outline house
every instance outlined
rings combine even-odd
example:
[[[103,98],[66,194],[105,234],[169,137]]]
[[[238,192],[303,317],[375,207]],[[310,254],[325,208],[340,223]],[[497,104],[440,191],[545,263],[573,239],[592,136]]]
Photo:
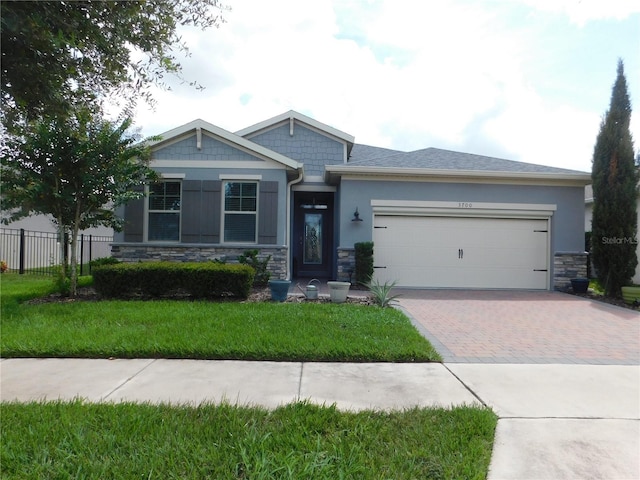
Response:
[[[585,188],[584,211],[584,215],[585,223],[584,227],[586,232],[592,232],[593,205],[594,201],[593,189],[592,185],[587,185]],[[633,284],[640,284],[640,264],[639,264],[632,279]],[[640,190],[638,190],[638,195],[636,203],[637,211],[637,217],[638,225],[640,225]],[[640,242],[636,242],[636,255],[640,261]],[[592,275],[595,276],[595,272],[592,270]],[[595,241],[592,237],[592,242]]]
[[[35,232],[58,234],[58,229],[52,218],[47,215],[37,214],[14,221],[5,226],[3,224],[3,228],[16,229],[22,229]],[[114,229],[102,226],[98,226],[85,230],[79,233],[86,235],[103,236],[113,236],[113,230]]]
[[[163,134],[160,140],[152,143],[152,167],[160,173],[163,181],[147,187],[148,196],[131,202],[119,212],[125,217],[125,230],[114,238],[112,255],[126,261],[234,259],[245,250],[257,248],[261,255],[271,255],[272,278],[315,277],[352,281],[355,263],[354,243],[374,241],[375,278],[408,287],[522,289],[566,289],[570,278],[586,275],[586,255],[584,251],[584,188],[591,176],[587,173],[431,148],[407,152],[356,144],[353,136],[293,110],[233,133],[199,119]]]

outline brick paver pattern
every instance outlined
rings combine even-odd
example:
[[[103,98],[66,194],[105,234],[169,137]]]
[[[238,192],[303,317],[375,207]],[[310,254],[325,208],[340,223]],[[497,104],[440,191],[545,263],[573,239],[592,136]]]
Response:
[[[630,310],[558,292],[510,291],[414,290],[401,290],[400,304],[447,362],[498,363],[599,364],[640,365],[640,313]]]

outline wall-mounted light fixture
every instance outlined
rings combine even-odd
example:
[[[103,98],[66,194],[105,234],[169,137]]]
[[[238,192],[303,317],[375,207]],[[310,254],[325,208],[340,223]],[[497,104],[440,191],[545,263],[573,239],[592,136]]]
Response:
[[[352,222],[360,222],[364,221],[360,218],[359,214],[360,216],[357,206],[356,209],[353,215],[354,215]]]

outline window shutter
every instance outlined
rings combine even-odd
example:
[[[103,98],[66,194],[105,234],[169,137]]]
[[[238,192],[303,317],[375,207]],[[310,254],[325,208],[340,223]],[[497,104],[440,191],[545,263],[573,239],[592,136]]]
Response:
[[[258,243],[263,244],[277,244],[278,206],[278,182],[272,181],[264,181],[260,182],[259,205],[258,232]]]
[[[201,242],[206,243],[220,243],[221,209],[221,201],[222,203],[221,191],[222,181],[205,181],[202,182],[202,198],[200,210],[201,215],[200,220],[201,238]]]
[[[182,243],[198,243],[202,241],[201,234],[202,190],[202,180],[185,180],[182,184],[182,228],[181,239]]]
[[[131,201],[126,204],[124,210],[124,242],[143,242],[144,209],[144,204],[146,197],[142,197]],[[139,186],[132,189],[137,192],[144,192],[144,186]]]

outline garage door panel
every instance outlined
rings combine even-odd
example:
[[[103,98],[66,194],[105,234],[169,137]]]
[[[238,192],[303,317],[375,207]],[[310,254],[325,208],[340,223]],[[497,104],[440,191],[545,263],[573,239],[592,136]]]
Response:
[[[548,220],[440,217],[376,216],[375,225],[374,234],[374,276],[379,281],[397,281],[399,286],[469,288],[547,288],[548,271]]]

